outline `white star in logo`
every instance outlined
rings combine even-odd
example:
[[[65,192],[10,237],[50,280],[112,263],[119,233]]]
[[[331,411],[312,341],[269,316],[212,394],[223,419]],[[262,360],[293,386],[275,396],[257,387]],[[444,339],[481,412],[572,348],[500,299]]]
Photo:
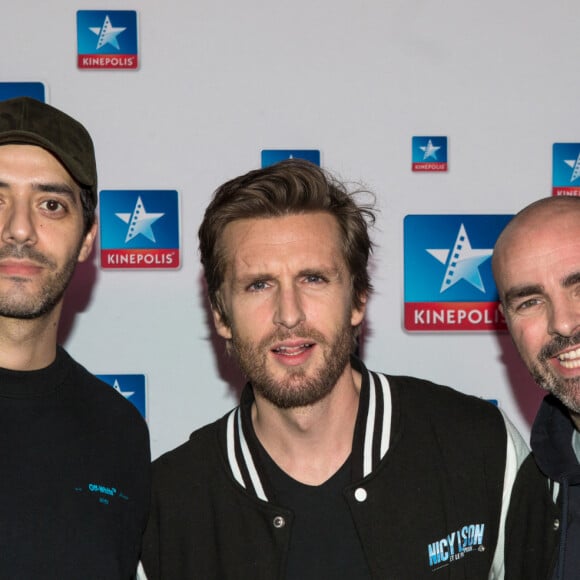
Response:
[[[156,241],[151,225],[166,214],[163,213],[147,213],[140,196],[139,196],[132,214],[124,213],[115,213],[116,216],[129,225],[125,240],[125,243],[140,234],[144,236],[155,243]]]
[[[135,392],[126,391],[122,391],[118,381],[119,380],[115,379],[113,386],[114,389],[127,399],[132,396]]]
[[[478,267],[492,255],[492,249],[472,249],[470,242],[463,224],[461,224],[452,251],[449,249],[427,249],[426,251],[441,263],[447,266],[440,290],[440,294],[463,279],[472,285],[483,293],[485,293],[485,288]]]
[[[565,163],[573,169],[572,175],[570,181],[571,182],[575,181],[579,176],[580,178],[580,152],[578,156],[575,160],[564,160]]]
[[[106,15],[102,28],[96,27],[88,27],[92,32],[99,36],[97,45],[97,49],[99,49],[105,45],[110,44],[118,50],[121,50],[118,41],[117,36],[126,30],[126,27],[113,27],[110,19],[108,15]]]
[[[424,156],[423,158],[424,160],[430,158],[428,157],[433,157],[433,159],[437,160],[437,157],[436,152],[442,147],[438,146],[434,146],[432,143],[431,139],[429,139],[428,144],[425,146],[418,147],[424,152]]]

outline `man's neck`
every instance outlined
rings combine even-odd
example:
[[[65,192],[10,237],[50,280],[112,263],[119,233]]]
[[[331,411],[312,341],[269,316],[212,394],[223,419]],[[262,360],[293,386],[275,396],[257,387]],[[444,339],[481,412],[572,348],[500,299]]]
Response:
[[[0,317],[0,367],[13,370],[21,370],[25,371],[42,369],[50,365],[55,360],[56,352],[59,313],[49,313],[48,315],[32,320],[26,320]]]
[[[349,366],[331,393],[322,400],[312,406],[289,409],[280,409],[256,393],[256,400],[252,410],[252,421],[257,437],[275,463],[290,476],[299,482],[310,485],[320,485],[329,479],[344,463],[351,452],[362,377]]]

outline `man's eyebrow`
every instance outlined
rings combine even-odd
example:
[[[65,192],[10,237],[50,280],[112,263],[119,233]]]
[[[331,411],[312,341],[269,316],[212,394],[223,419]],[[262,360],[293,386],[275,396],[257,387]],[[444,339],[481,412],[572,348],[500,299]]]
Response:
[[[322,276],[330,278],[336,277],[340,277],[341,273],[340,269],[334,266],[330,266],[328,267],[322,267],[304,268],[298,272],[298,277],[317,276]]]
[[[340,268],[334,267],[309,268],[305,268],[296,273],[296,277],[300,278],[310,276],[322,276],[331,277],[335,276],[338,277],[342,274]],[[258,281],[266,281],[274,279],[277,276],[267,271],[258,271],[251,273],[244,273],[235,277],[234,283],[238,284],[249,284]]]
[[[543,286],[539,285],[533,285],[529,285],[517,286],[518,287],[511,288],[504,294],[503,302],[508,305],[515,300],[527,297],[532,295],[539,294],[543,293]]]
[[[33,191],[60,194],[70,198],[72,202],[76,203],[77,199],[74,188],[65,182],[42,182],[40,183],[34,183],[32,186]],[[10,189],[10,183],[0,180],[0,189]]]
[[[535,285],[531,284],[529,285],[523,285],[512,288],[505,293],[503,302],[507,304],[517,299],[525,298],[526,297],[537,294],[542,294],[544,291],[544,287],[540,285]],[[580,284],[580,271],[568,275],[561,280],[560,285],[564,288],[569,288],[578,284]]]
[[[576,285],[580,283],[580,270],[579,272],[575,272],[567,276],[562,280],[561,284],[564,288],[568,288]]]
[[[33,185],[33,190],[39,192],[54,193],[61,194],[71,198],[71,199],[76,202],[75,189],[66,183],[62,182],[41,182]]]
[[[243,286],[253,283],[257,281],[264,281],[272,279],[272,275],[265,272],[257,272],[255,273],[245,273],[238,276],[234,276],[233,280],[232,280],[234,284],[245,285]]]

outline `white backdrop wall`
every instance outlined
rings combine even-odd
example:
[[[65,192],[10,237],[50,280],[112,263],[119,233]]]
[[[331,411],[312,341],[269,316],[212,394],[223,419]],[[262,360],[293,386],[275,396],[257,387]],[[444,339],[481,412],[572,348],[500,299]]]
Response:
[[[381,213],[373,236],[377,246],[373,267],[375,291],[369,305],[362,353],[370,369],[420,376],[484,397],[497,399],[526,438],[542,393],[527,376],[506,334],[409,334],[402,329],[403,289],[402,218],[413,213],[510,213],[551,192],[551,143],[580,140],[580,128],[575,115],[580,87],[579,62],[580,3],[572,1],[508,0],[367,0],[223,1],[127,0],[123,3],[18,0],[4,3],[1,24],[0,81],[42,81],[47,87],[47,101],[83,121],[95,139],[101,189],[176,189],[180,195],[182,267],[175,271],[113,271],[100,269],[98,256],[77,271],[63,318],[60,338],[71,354],[96,374],[141,373],[147,375],[149,423],[154,457],[184,441],[192,430],[220,416],[235,404],[242,381],[210,326],[197,250],[197,227],[213,190],[225,180],[259,166],[261,149],[320,149],[322,165],[348,180],[363,183],[375,192]],[[80,71],[76,65],[76,10],[138,10],[140,66],[136,71]],[[411,138],[415,135],[446,135],[449,140],[449,171],[443,174],[411,173]]]

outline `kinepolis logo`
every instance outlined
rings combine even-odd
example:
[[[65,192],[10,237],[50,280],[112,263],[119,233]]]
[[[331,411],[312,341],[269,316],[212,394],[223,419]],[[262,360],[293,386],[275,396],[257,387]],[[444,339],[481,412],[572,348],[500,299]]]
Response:
[[[46,102],[45,96],[46,92],[44,84],[41,82],[0,82],[0,101],[2,101],[18,97],[30,97],[42,102]]]
[[[124,11],[112,10],[108,11],[96,10],[78,10],[77,15],[77,46],[78,50],[77,63],[78,68],[85,69],[136,69],[138,65],[137,22],[137,13],[133,11]]]
[[[414,136],[412,139],[412,170],[416,172],[436,172],[447,171],[448,167],[447,158],[447,137],[441,136]]]
[[[552,194],[555,196],[580,196],[580,143],[553,143],[553,183]]]
[[[112,387],[121,395],[133,404],[145,420],[147,418],[146,407],[146,384],[145,375],[139,374],[107,374],[95,376]]]
[[[102,190],[100,197],[101,267],[105,269],[177,269],[180,265],[178,195],[176,190]]]
[[[496,239],[512,216],[508,215],[408,215],[404,221],[405,329],[411,331],[459,331],[506,330],[505,320],[499,311],[498,297],[491,270],[491,258]]]
[[[296,158],[297,159],[303,159],[320,166],[320,151],[315,149],[311,150],[294,150],[286,149],[282,150],[264,149],[261,153],[261,166],[264,168],[284,160]]]

